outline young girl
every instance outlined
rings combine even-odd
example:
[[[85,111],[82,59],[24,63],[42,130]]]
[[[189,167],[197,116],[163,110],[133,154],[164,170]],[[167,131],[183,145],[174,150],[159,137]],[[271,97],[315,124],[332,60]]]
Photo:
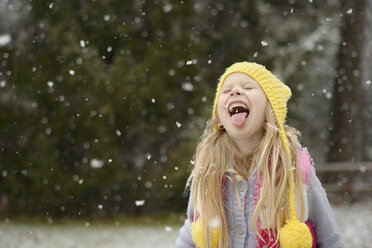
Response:
[[[299,132],[294,128],[284,125],[287,111],[287,102],[291,95],[291,90],[262,65],[248,62],[240,62],[229,66],[220,78],[217,88],[212,117],[208,122],[205,132],[196,149],[194,167],[185,187],[192,186],[187,212],[188,216],[176,241],[176,247],[184,248],[191,247],[207,248],[226,247],[247,247],[251,248],[262,247],[304,248],[319,247],[344,247],[325,193],[315,173],[312,160],[306,149],[302,148],[297,138]]]

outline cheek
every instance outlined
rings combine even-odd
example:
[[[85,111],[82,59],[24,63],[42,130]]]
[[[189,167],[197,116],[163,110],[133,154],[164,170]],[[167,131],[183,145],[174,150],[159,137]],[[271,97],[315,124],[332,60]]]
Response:
[[[261,122],[265,121],[266,119],[266,106],[268,103],[266,96],[265,96],[263,92],[262,95],[257,95],[257,98],[255,98],[256,106],[257,113],[256,111],[257,116],[256,116],[258,121]]]
[[[268,103],[269,102],[266,101],[262,102],[260,108],[260,112],[261,119],[264,123],[266,120],[266,107]]]
[[[266,107],[268,103],[265,99],[265,101],[263,101],[260,103],[260,107],[262,112],[265,113],[265,111]]]
[[[224,99],[220,97],[217,103],[217,112],[218,116],[220,116],[224,113],[225,105],[225,101]]]
[[[268,102],[268,101],[265,94],[262,92],[261,91],[257,98],[258,104],[259,102],[260,108],[261,110],[265,111],[266,106]]]

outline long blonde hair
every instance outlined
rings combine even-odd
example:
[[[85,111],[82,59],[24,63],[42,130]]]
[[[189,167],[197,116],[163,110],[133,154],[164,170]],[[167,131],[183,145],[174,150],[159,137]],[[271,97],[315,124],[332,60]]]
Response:
[[[261,238],[259,219],[263,217],[271,226],[274,232],[274,237],[278,243],[278,231],[289,217],[288,184],[288,167],[283,165],[288,164],[288,156],[282,144],[279,132],[276,127],[275,118],[269,102],[265,109],[266,121],[264,125],[264,135],[260,144],[251,154],[246,155],[242,154],[229,136],[226,131],[222,129],[214,130],[214,126],[219,122],[218,116],[210,119],[198,144],[194,155],[195,161],[193,169],[186,183],[186,188],[191,185],[191,194],[194,206],[194,215],[197,208],[203,223],[203,231],[205,247],[210,248],[211,240],[212,223],[218,223],[219,237],[219,247],[226,247],[229,238],[226,221],[222,189],[222,179],[226,172],[231,172],[234,177],[228,179],[232,181],[237,196],[238,196],[235,185],[238,180],[247,179],[251,174],[254,168],[257,167],[257,173],[261,186],[262,193],[256,205],[252,218],[251,225],[257,235]],[[298,137],[299,133],[295,128],[288,126],[283,126],[288,139],[293,161],[295,181],[295,186],[299,193],[300,199],[300,217],[303,218],[304,204],[302,190],[302,180],[297,159]],[[233,169],[228,165],[234,164]]]

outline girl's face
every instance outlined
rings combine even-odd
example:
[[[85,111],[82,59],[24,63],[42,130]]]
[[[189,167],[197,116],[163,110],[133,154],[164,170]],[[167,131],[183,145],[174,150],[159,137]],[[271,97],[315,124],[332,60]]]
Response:
[[[225,80],[220,92],[220,94],[217,105],[217,112],[220,122],[224,127],[226,131],[233,140],[249,139],[258,134],[262,134],[264,129],[263,125],[265,122],[265,109],[268,102],[264,92],[258,83],[252,78],[244,73],[236,72],[229,75]]]

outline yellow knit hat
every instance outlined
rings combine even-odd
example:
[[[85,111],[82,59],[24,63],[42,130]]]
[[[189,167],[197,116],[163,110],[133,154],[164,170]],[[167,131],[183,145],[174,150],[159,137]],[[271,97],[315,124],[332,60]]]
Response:
[[[214,102],[213,113],[213,118],[216,114],[217,110],[217,104],[222,86],[227,76],[235,72],[245,73],[251,77],[260,85],[266,96],[271,106],[274,113],[279,130],[281,139],[284,147],[288,155],[288,161],[292,161],[291,154],[289,147],[288,142],[283,126],[285,122],[287,111],[287,102],[291,96],[291,89],[279,80],[279,79],[263,66],[259,64],[244,61],[235,63],[226,69],[223,75],[220,77]],[[286,225],[279,230],[279,238],[281,247],[286,248],[310,248],[312,245],[312,236],[309,229],[305,223],[298,221],[295,206],[294,181],[292,169],[292,165],[288,163],[289,179],[289,193],[290,215],[290,219],[286,221]]]

